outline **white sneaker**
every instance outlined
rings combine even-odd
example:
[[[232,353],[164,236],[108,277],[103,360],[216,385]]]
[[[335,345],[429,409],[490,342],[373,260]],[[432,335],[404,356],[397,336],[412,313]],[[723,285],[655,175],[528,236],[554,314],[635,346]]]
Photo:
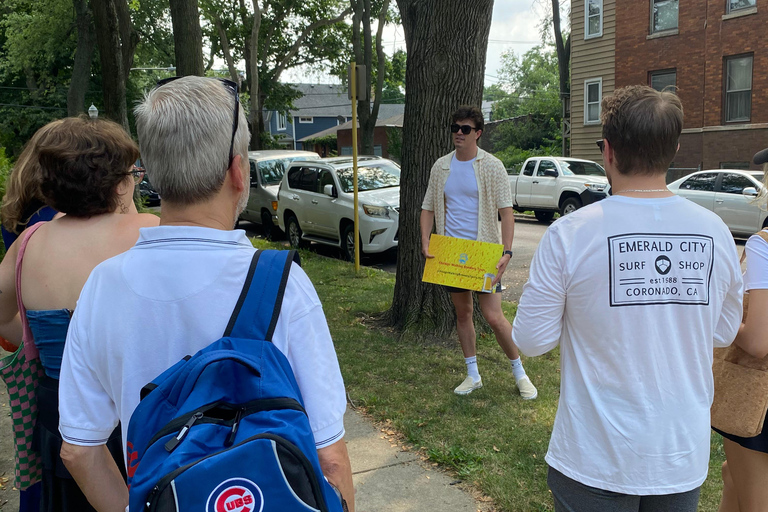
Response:
[[[532,383],[528,376],[524,376],[519,380],[516,383],[521,396],[525,400],[531,400],[536,399],[538,394],[537,389]]]
[[[458,395],[466,395],[477,389],[482,388],[482,380],[479,380],[475,383],[471,376],[467,376],[467,377],[459,386],[454,389],[454,393]]]

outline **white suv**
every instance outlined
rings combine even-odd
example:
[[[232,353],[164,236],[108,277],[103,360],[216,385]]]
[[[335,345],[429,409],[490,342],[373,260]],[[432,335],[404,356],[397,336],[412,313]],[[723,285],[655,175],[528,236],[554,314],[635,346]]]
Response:
[[[294,162],[285,173],[278,194],[278,220],[280,228],[285,231],[292,247],[306,247],[310,241],[340,247],[345,257],[354,260],[354,246],[353,167],[351,157],[334,157],[308,162]],[[358,163],[359,223],[361,250],[365,253],[376,253],[385,251],[398,245],[398,232],[400,185],[400,168],[392,161],[377,157],[360,157]]]

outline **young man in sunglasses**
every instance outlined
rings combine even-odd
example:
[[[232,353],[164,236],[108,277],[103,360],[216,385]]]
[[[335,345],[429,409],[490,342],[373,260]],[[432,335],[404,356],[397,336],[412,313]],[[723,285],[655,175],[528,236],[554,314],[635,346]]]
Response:
[[[158,84],[136,109],[137,128],[143,161],[163,199],[160,227],[143,229],[135,247],[97,267],[84,287],[68,333],[61,373],[60,428],[64,441],[60,455],[96,510],[123,512],[128,502],[128,489],[103,443],[120,420],[125,448],[129,419],[139,402],[141,388],[187,355],[196,353],[223,335],[242,290],[255,250],[243,231],[232,228],[247,202],[250,181],[247,151],[250,136],[234,82],[191,76]],[[329,330],[315,289],[302,269],[294,263],[286,280],[284,295],[271,341],[287,358],[301,391],[323,473],[340,491],[353,512],[354,494],[350,464],[345,443],[343,417],[346,407],[346,394]],[[136,466],[129,465],[129,476]]]
[[[674,92],[658,92],[644,85],[621,88],[601,102],[602,138],[599,143],[613,195],[554,222],[545,233],[534,256],[514,322],[512,337],[526,355],[537,356],[560,346],[561,380],[559,404],[546,460],[549,465],[548,481],[557,512],[620,512],[661,511],[696,512],[701,483],[707,478],[710,450],[710,408],[713,398],[713,346],[727,346],[734,340],[741,322],[742,279],[735,243],[723,221],[712,212],[666,189],[666,172],[675,155],[683,125],[682,103]]]
[[[497,265],[497,274],[492,284],[496,293],[479,293],[479,301],[483,315],[493,329],[498,343],[510,361],[513,375],[522,399],[536,399],[537,390],[525,373],[518,351],[511,338],[511,325],[501,310],[501,278],[512,256],[511,249],[514,231],[513,200],[507,174],[502,162],[478,147],[477,141],[482,134],[484,123],[482,112],[475,106],[461,106],[452,116],[451,130],[455,151],[439,159],[432,167],[428,188],[423,202],[420,223],[423,254],[425,258],[435,257],[429,253],[429,238],[435,225],[437,234],[504,245],[504,250]],[[483,386],[476,358],[476,336],[473,320],[473,297],[471,291],[447,286],[457,314],[457,330],[467,370],[467,376],[453,392],[459,395],[466,395]]]

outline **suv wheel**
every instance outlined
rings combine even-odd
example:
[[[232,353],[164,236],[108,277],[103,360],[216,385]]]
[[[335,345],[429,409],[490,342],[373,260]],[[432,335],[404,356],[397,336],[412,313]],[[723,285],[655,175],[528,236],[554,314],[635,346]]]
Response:
[[[341,247],[343,255],[348,261],[353,262],[355,261],[354,232],[354,224],[347,224],[342,234]],[[360,241],[360,256],[362,257],[363,254],[362,249],[362,241]]]
[[[302,231],[299,225],[297,218],[293,215],[288,218],[287,225],[287,232],[290,245],[295,248],[305,248],[309,246],[308,242],[302,240]]]
[[[582,206],[581,200],[576,197],[571,197],[566,200],[563,204],[561,210],[561,215],[564,216],[574,212]]]
[[[552,211],[544,211],[538,210],[534,212],[535,217],[538,221],[543,222],[551,222],[554,216],[554,212]]]
[[[272,221],[272,217],[270,213],[266,210],[262,210],[261,215],[261,224],[265,239],[269,240],[273,240],[275,233],[275,227]]]

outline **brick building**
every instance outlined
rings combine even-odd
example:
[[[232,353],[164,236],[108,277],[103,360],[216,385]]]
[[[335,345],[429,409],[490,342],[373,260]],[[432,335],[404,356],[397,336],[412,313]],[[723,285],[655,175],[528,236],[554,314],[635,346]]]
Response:
[[[768,146],[768,44],[764,34],[768,21],[768,0],[574,0],[572,4],[573,49],[572,56],[572,89],[575,93],[585,71],[593,60],[605,63],[605,55],[593,55],[589,47],[591,42],[604,36],[577,42],[577,18],[580,18],[582,40],[586,20],[592,20],[592,27],[586,25],[586,31],[615,22],[613,42],[613,69],[607,72],[617,88],[634,84],[646,84],[659,89],[674,85],[685,109],[685,127],[673,168],[755,168],[751,163],[752,154]],[[590,129],[573,116],[573,156],[579,156],[578,135]],[[573,94],[574,113],[578,94]],[[588,157],[596,157],[590,148]],[[601,96],[609,92],[604,87]]]

